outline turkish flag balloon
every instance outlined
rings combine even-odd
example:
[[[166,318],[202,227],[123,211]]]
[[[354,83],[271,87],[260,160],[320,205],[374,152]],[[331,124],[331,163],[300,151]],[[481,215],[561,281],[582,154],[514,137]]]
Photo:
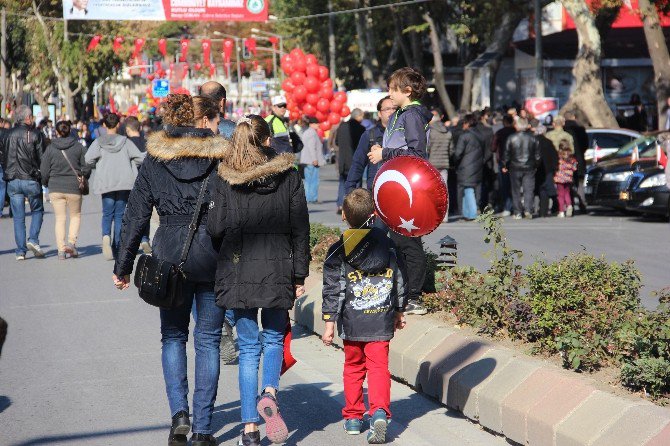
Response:
[[[328,122],[333,125],[335,125],[339,123],[341,119],[340,115],[336,113],[332,113],[332,111],[328,116]]]
[[[326,87],[322,87],[319,92],[319,96],[324,99],[329,100],[333,98],[334,94],[332,90],[332,89]]]
[[[291,75],[291,80],[294,85],[298,86],[303,85],[304,81],[305,81],[306,77],[304,73],[298,71],[294,71]]]
[[[329,111],[330,103],[327,99],[323,98],[319,99],[316,105],[317,110],[321,112],[326,113]]]
[[[308,92],[313,93],[315,93],[319,91],[320,87],[319,81],[314,77],[307,77],[304,82],[305,87],[307,88]]]
[[[290,79],[285,79],[282,83],[282,88],[285,92],[289,93],[293,91],[295,87],[295,86]]]
[[[327,67],[323,66],[319,66],[318,69],[318,77],[321,82],[325,81],[330,78],[329,77],[329,70]]]
[[[341,91],[340,91],[334,94],[334,100],[344,103],[348,102],[347,101],[347,96],[345,92]]]
[[[305,87],[301,85],[297,85],[293,91],[292,97],[297,103],[301,103],[305,101],[307,95],[307,91]]]
[[[307,76],[310,77],[316,78],[318,83],[319,72],[319,69],[317,65],[311,64],[313,65],[308,64],[305,70]]]
[[[350,115],[351,111],[349,107],[345,105],[341,108],[340,115],[344,118]]]
[[[309,93],[306,97],[306,102],[314,106],[316,106],[319,100],[319,96],[317,94],[313,93]]]
[[[373,193],[377,214],[391,230],[399,234],[412,237],[418,237],[428,234],[436,229],[443,220],[447,212],[448,200],[447,188],[439,173],[428,161],[418,157],[410,156],[399,156],[388,161],[379,169],[373,184]]]
[[[305,57],[305,61],[308,66],[310,65],[314,65],[318,66],[318,61],[316,57],[312,54],[307,54]]]
[[[320,129],[324,131],[327,131],[331,129],[332,127],[331,123],[329,121],[325,121],[320,124]]]

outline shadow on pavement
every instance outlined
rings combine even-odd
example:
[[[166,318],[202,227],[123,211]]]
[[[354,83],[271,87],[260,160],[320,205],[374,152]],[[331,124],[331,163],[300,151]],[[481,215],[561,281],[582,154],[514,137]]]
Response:
[[[62,443],[70,441],[79,441],[83,440],[117,436],[142,432],[158,431],[158,430],[166,432],[166,438],[170,428],[169,424],[133,428],[123,429],[116,429],[92,432],[85,432],[62,435],[46,436],[32,439],[13,444],[12,446],[25,446],[42,445],[54,443]]]
[[[0,396],[0,413],[1,413],[5,410],[10,406],[11,406],[11,400],[9,397],[5,396]]]

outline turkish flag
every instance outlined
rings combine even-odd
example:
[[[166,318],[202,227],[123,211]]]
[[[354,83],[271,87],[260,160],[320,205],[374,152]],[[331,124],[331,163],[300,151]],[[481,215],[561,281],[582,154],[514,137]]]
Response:
[[[132,56],[133,58],[137,58],[141,52],[144,45],[146,41],[144,38],[136,38],[134,42],[135,48]]]
[[[245,39],[244,44],[248,51],[255,56],[257,51],[256,46],[256,40],[253,38],[249,38]]]
[[[158,40],[158,49],[161,55],[162,53],[163,57],[166,57],[167,53],[167,40],[168,39],[162,38]]]
[[[204,66],[208,67],[211,63],[210,52],[211,54],[211,40],[207,39],[203,39],[201,43],[202,47],[203,59]]]
[[[90,52],[94,50],[99,44],[103,36],[99,35],[95,35],[91,40],[87,48],[86,52]]]
[[[114,39],[113,44],[113,50],[117,55],[121,48],[124,41],[124,38],[120,36],[116,36]]]
[[[524,107],[529,113],[533,114],[536,118],[545,116],[549,113],[553,111],[558,110],[558,102],[556,98],[546,98],[528,98],[525,103]]]
[[[234,43],[232,39],[225,39],[223,43],[223,54],[224,62],[229,65],[231,58],[232,51],[233,49]]]
[[[291,325],[289,320],[285,329],[284,338],[283,360],[280,375],[282,375],[298,362],[292,355],[291,350],[292,332]]]
[[[656,144],[657,152],[657,164],[663,167],[664,171],[665,170],[668,162],[668,159],[666,154],[663,150],[659,143]]]
[[[185,38],[180,40],[181,55],[179,61],[182,62],[186,62],[187,58],[188,51],[190,40]]]

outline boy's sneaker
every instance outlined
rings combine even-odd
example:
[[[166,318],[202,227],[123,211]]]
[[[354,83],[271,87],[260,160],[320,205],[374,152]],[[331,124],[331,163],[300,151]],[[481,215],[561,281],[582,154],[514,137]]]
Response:
[[[114,260],[111,244],[111,237],[108,235],[104,235],[102,241],[102,248],[103,256],[104,256],[106,260]]]
[[[363,427],[363,419],[346,419],[344,423],[344,428],[347,434],[352,435],[356,435],[360,434]]]
[[[568,206],[566,210],[566,216],[568,217],[572,217],[573,215],[573,208],[572,206]]]
[[[562,211],[558,213],[557,217],[560,218],[565,218],[565,212],[562,212]]]
[[[288,429],[281,415],[276,398],[270,392],[264,392],[260,397],[257,405],[257,409],[259,413],[264,420],[266,425],[266,436],[272,443],[279,444],[284,443],[288,437]]]
[[[386,433],[388,425],[388,421],[386,412],[382,409],[378,409],[373,415],[370,419],[370,427],[369,431],[367,435],[367,442],[370,444],[384,444],[386,441]]]
[[[31,242],[26,242],[26,247],[33,253],[35,257],[40,258],[46,257],[44,253],[39,245]]]
[[[261,446],[261,441],[260,432],[258,431],[248,433],[244,433],[244,430],[242,430],[240,439],[238,442],[238,446]]]
[[[426,308],[420,304],[416,302],[410,301],[411,302],[407,303],[406,308],[404,314],[409,315],[424,315],[428,312]]]
[[[223,363],[227,365],[233,364],[237,358],[237,353],[235,347],[235,343],[233,335],[233,327],[226,320],[223,327],[224,331],[222,334],[220,346],[220,358]]]

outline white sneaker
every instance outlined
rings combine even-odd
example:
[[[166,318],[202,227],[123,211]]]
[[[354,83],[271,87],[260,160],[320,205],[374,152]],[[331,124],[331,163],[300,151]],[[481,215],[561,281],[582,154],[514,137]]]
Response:
[[[559,218],[565,218],[565,212],[559,212],[557,216]]]
[[[517,220],[521,220],[522,219],[522,215],[520,214],[515,214],[513,217],[513,219]]]
[[[108,260],[112,260],[114,259],[111,245],[111,238],[109,235],[105,235],[104,237],[103,235],[102,246],[103,256]]]
[[[25,260],[25,255],[17,255],[16,258],[17,261],[21,261]]]
[[[573,215],[573,208],[572,206],[568,206],[566,210],[566,216],[568,217],[572,217]]]
[[[35,257],[40,258],[46,257],[40,246],[31,242],[26,242],[26,247],[33,253]]]
[[[502,218],[503,217],[509,217],[511,214],[511,212],[506,210],[501,213]]]

